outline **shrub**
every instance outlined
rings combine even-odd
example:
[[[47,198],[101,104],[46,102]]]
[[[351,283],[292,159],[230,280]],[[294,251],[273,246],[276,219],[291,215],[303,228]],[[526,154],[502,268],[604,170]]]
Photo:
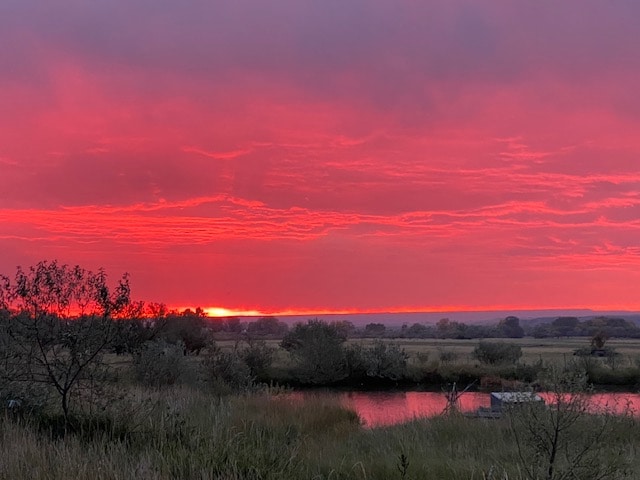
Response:
[[[556,480],[572,478],[589,479],[620,478],[618,474],[624,471],[628,463],[628,456],[623,455],[612,445],[627,420],[624,416],[619,416],[606,406],[600,407],[597,416],[592,415],[586,376],[580,372],[563,372],[551,369],[543,380],[543,385],[547,392],[547,408],[537,402],[524,402],[511,408],[508,415],[512,432],[515,438],[521,465],[526,477],[532,480],[543,478],[550,480]]]
[[[395,380],[402,378],[406,372],[408,355],[399,345],[378,340],[374,342],[373,346],[363,351],[365,360],[366,370],[367,376],[371,377]]]
[[[274,348],[270,347],[263,341],[248,341],[248,347],[240,351],[240,356],[250,370],[252,376],[259,380],[266,380],[267,375],[267,371],[272,364],[275,352]]]
[[[210,348],[204,363],[207,379],[215,389],[222,392],[227,391],[244,391],[252,389],[255,385],[255,379],[249,366],[238,350],[229,351],[225,351],[215,346]]]
[[[290,353],[295,363],[294,374],[298,381],[309,384],[327,384],[336,382],[346,377],[347,373],[347,362],[346,353],[343,344],[346,339],[345,335],[334,325],[317,320],[309,320],[306,324],[298,323],[284,338],[280,346]]]
[[[188,359],[184,355],[184,345],[179,342],[173,345],[161,340],[146,343],[140,352],[134,356],[134,362],[133,367],[136,379],[143,384],[157,388],[193,380],[193,372],[188,363]]]
[[[512,362],[514,363],[518,361],[522,355],[522,351],[520,346],[504,342],[480,342],[473,352],[474,357],[481,362],[487,364],[499,364]]]
[[[206,319],[201,315],[187,310],[180,315],[171,315],[163,319],[163,325],[160,333],[162,338],[167,342],[173,344],[181,343],[183,348],[184,353],[192,353],[199,355],[202,350],[206,348],[211,341],[211,334],[206,324]]]
[[[263,317],[255,321],[247,324],[247,334],[252,335],[259,335],[264,336],[268,335],[275,336],[285,335],[288,330],[288,325],[274,317]]]
[[[416,353],[414,358],[416,363],[423,366],[427,364],[429,360],[430,354],[428,351],[426,352],[418,352]]]
[[[452,363],[456,361],[459,355],[455,352],[450,350],[441,350],[443,349],[439,350],[439,358],[440,362],[444,364],[448,364]]]
[[[391,343],[386,343],[381,340],[376,340],[371,347],[365,347],[359,344],[349,347],[346,351],[346,355],[350,377],[355,378],[363,377],[392,380],[398,380],[404,377],[407,371],[407,362],[408,356],[404,350],[399,345]]]

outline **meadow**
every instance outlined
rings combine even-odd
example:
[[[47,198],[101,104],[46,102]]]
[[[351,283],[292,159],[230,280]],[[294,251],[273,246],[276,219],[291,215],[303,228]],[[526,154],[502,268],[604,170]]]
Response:
[[[276,391],[220,397],[189,387],[176,387],[160,390],[132,388],[127,391],[128,401],[112,405],[103,414],[112,420],[107,429],[87,428],[72,435],[55,438],[28,421],[19,422],[6,417],[0,419],[0,478],[46,480],[87,479],[234,479],[359,479],[431,479],[436,480],[505,479],[518,480],[528,478],[509,420],[490,420],[470,419],[456,414],[377,429],[363,429],[355,413],[326,398],[308,399],[303,403],[294,401]],[[634,478],[629,472],[640,471],[640,431],[630,418],[616,420],[614,434],[604,439],[594,452],[600,465],[613,466],[613,473],[601,478]],[[591,416],[571,431],[576,438],[603,427],[601,419]]]
[[[5,317],[3,378],[0,417],[0,479],[255,479],[363,479],[506,480],[613,479],[632,478],[640,468],[640,428],[631,412],[592,412],[581,402],[595,378],[634,391],[640,375],[636,354],[640,346],[637,340],[610,340],[606,346],[617,353],[607,358],[576,356],[572,352],[589,345],[587,338],[454,340],[432,339],[354,338],[347,340],[331,325],[312,320],[279,338],[255,339],[241,332],[234,338],[212,338],[207,330],[194,330],[208,339],[200,349],[186,348],[193,328],[166,328],[159,337],[135,336],[152,330],[135,330],[127,337],[121,327],[135,325],[87,318],[64,323],[52,316],[20,323],[21,317]],[[331,396],[307,394],[317,387],[383,389],[448,389],[453,382],[482,390],[538,388],[558,395],[548,408],[531,405],[506,410],[500,419],[468,418],[456,410],[454,403],[439,416],[388,426],[365,425],[353,408]],[[496,361],[477,355],[482,342],[501,354]],[[307,389],[305,396],[291,395],[293,387]],[[20,359],[30,360],[36,368],[28,370]],[[14,343],[12,335],[22,335],[23,343]],[[112,342],[105,342],[102,333],[106,332]],[[177,330],[184,338],[171,338]]]
[[[366,428],[353,410],[329,396],[306,396],[300,402],[287,388],[256,385],[239,393],[210,384],[193,374],[154,386],[141,384],[133,355],[107,354],[105,359],[113,372],[106,402],[73,428],[61,430],[55,416],[14,416],[7,410],[0,418],[0,479],[217,479],[221,480],[260,479],[360,479],[509,480],[570,478],[561,473],[576,469],[569,457],[558,460],[552,477],[538,465],[531,474],[529,460],[539,454],[533,445],[516,441],[532,433],[509,416],[491,420],[466,417],[455,413],[386,427]],[[594,416],[581,413],[563,434],[567,445],[575,445],[575,439],[586,440],[588,448],[580,457],[584,470],[578,478],[635,478],[633,472],[640,471],[640,429],[632,416]],[[398,340],[386,340],[397,343],[406,351],[409,373],[433,369],[452,372],[481,369],[482,374],[497,373],[517,367],[481,365],[472,355],[478,340]],[[583,346],[586,339],[522,339],[504,340],[522,347],[521,363],[566,370],[567,362],[574,362],[572,351]],[[275,352],[271,373],[275,377],[293,367],[289,355],[276,339],[265,341]],[[611,370],[630,368],[640,344],[637,340],[612,340],[610,344],[620,352],[620,362],[628,362],[630,366],[612,368],[597,360]],[[208,354],[182,356],[181,350],[174,360],[191,371],[204,366]],[[216,341],[217,351],[230,354],[238,350],[240,341]],[[349,345],[373,346],[377,339],[351,339]],[[170,358],[164,353],[157,360]]]
[[[574,350],[588,346],[590,339],[586,337],[537,338],[525,337],[517,338],[482,339],[489,341],[497,341],[511,343],[521,347],[523,355],[521,361],[531,363],[541,360],[548,362],[563,362],[566,357],[573,355]],[[437,359],[442,350],[452,352],[456,355],[458,361],[474,361],[472,354],[480,339],[421,339],[391,338],[384,341],[396,343],[412,357],[425,354],[432,359]],[[614,348],[630,362],[640,359],[640,339],[628,338],[614,338],[609,340],[606,345]],[[238,340],[235,339],[216,340],[217,345],[227,349],[233,349]],[[367,345],[372,344],[376,339],[362,337],[364,338],[350,338],[346,344],[361,343]],[[278,348],[282,339],[268,339],[264,341],[270,346]],[[286,353],[283,349],[279,355],[283,362],[286,358]]]
[[[581,357],[574,355],[575,351],[589,346],[590,338],[584,337],[542,338],[525,337],[510,339],[417,339],[395,338],[382,340],[388,344],[395,344],[407,354],[407,371],[398,381],[386,383],[388,387],[439,389],[445,384],[457,381],[479,383],[484,378],[495,383],[501,378],[506,387],[511,380],[532,382],[541,369],[552,367],[567,368],[574,367],[586,370],[591,382],[599,389],[620,389],[636,392],[640,384],[640,339],[616,338],[608,340],[607,347],[616,353],[612,358]],[[475,358],[473,351],[481,341],[513,344],[521,348],[522,354],[518,361],[505,364],[487,365]],[[272,380],[283,383],[291,382],[291,356],[280,345],[281,339],[265,340],[266,345],[275,351],[270,373]],[[346,343],[346,347],[356,345],[370,347],[381,339],[351,338]],[[238,340],[216,340],[217,345],[226,351],[231,351],[238,347]],[[375,384],[376,389],[386,386]],[[353,383],[356,389],[360,383]]]
[[[545,338],[539,339],[528,337],[511,339],[507,338],[495,339],[485,339],[489,341],[498,341],[515,344],[522,348],[521,362],[529,364],[541,361],[548,363],[563,364],[572,356],[575,350],[589,346],[590,339],[586,337]],[[459,340],[455,339],[394,339],[393,341],[398,343],[412,356],[428,354],[430,358],[437,358],[442,351],[455,353],[457,361],[466,362],[474,362],[473,351],[479,341],[478,339]],[[607,346],[614,348],[622,357],[623,364],[630,365],[635,365],[636,359],[640,359],[640,339],[612,339],[607,342]]]
[[[550,339],[419,340],[376,338],[348,339],[349,325],[312,320],[284,330],[276,319],[266,318],[244,328],[239,319],[228,319],[223,335],[198,312],[166,313],[153,306],[145,317],[141,304],[131,304],[126,275],[110,294],[103,275],[43,261],[35,268],[17,273],[15,286],[6,276],[0,284],[2,297],[15,303],[0,309],[0,479],[310,479],[489,479],[510,480],[612,479],[633,478],[639,467],[640,428],[630,411],[593,411],[588,404],[590,384],[622,386],[633,391],[640,382],[637,340],[610,340],[603,350],[604,336],[617,337],[599,330],[590,337]],[[386,427],[366,426],[351,407],[330,396],[290,395],[293,387],[315,388],[422,389],[448,387],[453,383],[486,390],[544,391],[546,402],[520,402],[504,409],[498,419],[469,418],[459,413],[453,396],[441,416]],[[92,311],[78,316],[68,316],[73,301]],[[509,317],[500,326],[504,338],[518,319]],[[630,331],[626,322],[613,319],[606,326]]]

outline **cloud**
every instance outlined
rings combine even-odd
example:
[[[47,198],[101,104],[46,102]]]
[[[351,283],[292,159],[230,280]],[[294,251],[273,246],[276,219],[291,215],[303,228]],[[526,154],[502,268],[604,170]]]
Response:
[[[375,308],[412,304],[560,304],[563,290],[569,303],[628,304],[624,277],[636,278],[640,183],[638,126],[640,105],[633,95],[639,80],[637,2],[567,1],[550,8],[536,3],[525,5],[504,1],[393,2],[387,1],[316,2],[196,1],[185,4],[162,2],[7,0],[0,9],[0,81],[0,246],[7,254],[0,267],[34,259],[35,252],[127,270],[130,262],[150,293],[163,292],[180,303],[217,294],[230,303],[249,306],[248,297],[270,304]],[[620,289],[602,289],[597,273]],[[174,276],[180,285],[174,293],[165,285]]]

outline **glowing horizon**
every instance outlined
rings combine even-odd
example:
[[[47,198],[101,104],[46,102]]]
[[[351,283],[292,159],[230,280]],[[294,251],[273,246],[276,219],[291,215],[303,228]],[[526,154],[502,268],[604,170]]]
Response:
[[[637,305],[613,306],[551,306],[543,308],[536,306],[507,306],[503,305],[490,307],[458,306],[422,307],[393,308],[386,310],[356,310],[352,309],[338,310],[316,309],[292,310],[272,310],[263,311],[252,309],[238,309],[219,307],[201,307],[193,306],[169,307],[169,310],[179,311],[190,310],[194,311],[200,307],[208,317],[215,318],[240,317],[254,317],[271,316],[275,317],[296,316],[311,316],[352,315],[385,314],[453,313],[513,312],[514,314],[518,312],[573,311],[616,312],[640,312],[640,304]]]
[[[94,270],[103,266],[112,279],[130,272],[133,298],[173,305],[210,305],[211,312],[358,312],[491,310],[496,304],[513,310],[559,308],[640,310],[640,102],[633,95],[640,77],[640,32],[633,20],[640,16],[640,4],[569,0],[553,6],[496,1],[392,2],[355,0],[347,3],[249,0],[158,4],[152,9],[120,0],[105,3],[28,0],[0,5],[0,76],[0,273],[12,275],[16,267],[53,259]]]

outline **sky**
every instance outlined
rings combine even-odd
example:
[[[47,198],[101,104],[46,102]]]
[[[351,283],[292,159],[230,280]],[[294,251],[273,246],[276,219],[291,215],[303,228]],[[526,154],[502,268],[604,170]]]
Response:
[[[199,306],[215,312],[352,312],[555,308],[640,309],[640,28],[640,3],[634,0],[541,2],[502,0],[274,0],[195,0],[176,2],[161,0],[1,0],[0,13],[0,272],[8,275],[45,259],[93,269],[103,267],[114,281],[128,271],[134,298],[180,307]]]

